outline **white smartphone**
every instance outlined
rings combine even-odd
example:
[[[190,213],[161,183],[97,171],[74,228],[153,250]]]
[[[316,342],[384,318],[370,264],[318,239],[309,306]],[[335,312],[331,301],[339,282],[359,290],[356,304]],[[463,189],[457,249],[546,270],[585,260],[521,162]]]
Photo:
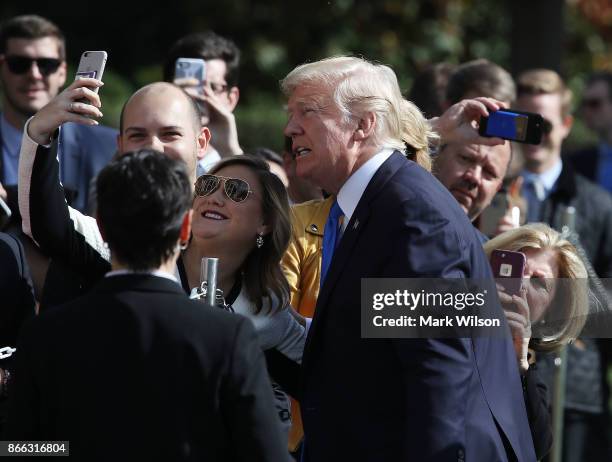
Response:
[[[175,65],[175,72],[174,79],[195,79],[198,81],[197,90],[199,94],[203,94],[203,86],[206,79],[206,64],[203,59],[191,58],[178,58]]]
[[[81,56],[80,62],[77,70],[75,80],[81,78],[94,78],[100,80],[102,80],[103,75],[107,59],[107,51],[86,51]],[[98,92],[98,86],[92,91]]]

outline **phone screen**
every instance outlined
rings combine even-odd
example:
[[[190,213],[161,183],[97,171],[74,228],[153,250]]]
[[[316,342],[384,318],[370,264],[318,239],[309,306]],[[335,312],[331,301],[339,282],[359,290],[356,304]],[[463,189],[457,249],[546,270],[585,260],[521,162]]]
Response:
[[[488,121],[486,133],[489,136],[500,137],[506,139],[510,139],[518,141],[525,141],[527,134],[527,130],[529,119],[527,115],[500,110],[490,114]]]

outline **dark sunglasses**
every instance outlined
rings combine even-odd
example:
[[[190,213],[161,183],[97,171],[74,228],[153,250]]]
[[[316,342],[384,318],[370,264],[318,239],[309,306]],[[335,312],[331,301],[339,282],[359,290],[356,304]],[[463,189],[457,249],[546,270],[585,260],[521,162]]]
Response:
[[[24,74],[30,70],[33,62],[35,62],[40,72],[43,76],[47,76],[56,72],[61,64],[62,60],[55,58],[33,58],[22,56],[7,56],[5,60],[10,71],[15,74]]]
[[[583,109],[597,110],[601,108],[603,101],[601,98],[586,98],[582,101],[581,105]]]
[[[250,188],[249,184],[244,180],[236,178],[231,178],[208,174],[204,174],[197,179],[195,185],[195,191],[196,195],[202,197],[209,196],[217,190],[222,182],[224,183],[224,192],[227,197],[234,202],[239,203],[244,201],[253,192]]]

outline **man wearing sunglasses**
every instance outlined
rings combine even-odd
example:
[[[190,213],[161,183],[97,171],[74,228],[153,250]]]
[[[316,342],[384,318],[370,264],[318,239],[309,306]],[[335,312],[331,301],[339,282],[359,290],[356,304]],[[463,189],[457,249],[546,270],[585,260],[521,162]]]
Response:
[[[575,171],[570,162],[561,158],[562,144],[571,131],[573,120],[571,113],[572,93],[563,80],[555,71],[544,69],[536,69],[523,72],[517,79],[517,109],[542,114],[546,127],[540,145],[519,145],[525,159],[525,167],[522,173],[524,180],[522,194],[528,202],[527,222],[543,222],[560,231],[565,224],[568,207],[574,208],[573,225],[588,258],[598,276],[608,278],[612,276],[612,199],[608,192]],[[603,340],[579,339],[568,347],[569,355],[565,395],[564,460],[573,461],[608,459],[609,441],[607,425],[607,392],[604,388],[607,357],[610,351],[609,340]],[[540,364],[542,373],[549,376],[549,384],[552,383],[552,358],[541,356]],[[548,373],[546,363],[550,364]]]
[[[587,127],[597,135],[599,142],[597,146],[592,146],[578,151],[567,157],[577,171],[612,193],[612,71],[601,71],[593,74],[588,78],[580,108],[581,115]]]
[[[0,29],[0,82],[2,86],[2,113],[0,117],[0,137],[2,150],[0,158],[0,182],[8,191],[9,204],[17,216],[18,211],[16,195],[17,173],[22,132],[25,121],[56,96],[66,80],[66,57],[64,36],[56,25],[42,17],[30,15],[14,17],[5,22]],[[111,158],[116,148],[116,131],[107,127],[91,127],[66,124],[61,130],[58,154],[60,165],[60,177],[63,184],[68,202],[75,208],[84,212],[88,211],[90,181]]]

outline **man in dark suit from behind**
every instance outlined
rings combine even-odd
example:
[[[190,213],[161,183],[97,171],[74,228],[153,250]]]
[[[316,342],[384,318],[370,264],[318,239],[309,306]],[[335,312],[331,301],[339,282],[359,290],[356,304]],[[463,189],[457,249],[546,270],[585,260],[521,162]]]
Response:
[[[71,457],[77,460],[232,460],[283,461],[288,457],[273,408],[272,394],[254,329],[248,320],[188,299],[174,277],[173,271],[181,245],[187,242],[190,234],[192,192],[185,165],[156,151],[142,150],[122,156],[102,171],[97,182],[99,227],[112,253],[112,271],[86,296],[44,313],[25,327],[19,343],[5,438],[13,440],[69,440]]]
[[[361,338],[361,278],[493,278],[474,228],[449,192],[422,165],[427,165],[429,144],[435,136],[417,108],[402,98],[397,79],[391,68],[350,57],[338,57],[298,66],[280,84],[288,98],[288,122],[284,133],[292,138],[298,176],[307,178],[337,197],[325,227],[323,242],[322,284],[303,356],[301,406],[305,432],[305,460],[321,462],[341,460],[378,461],[535,461],[535,457],[512,346],[509,338],[395,339]],[[483,116],[488,113],[483,102],[473,100],[456,107],[455,111],[474,104]],[[325,244],[328,229],[337,230],[337,248]],[[407,160],[403,150],[409,149],[418,163]],[[498,145],[500,140],[479,140],[474,133],[474,141]],[[471,128],[470,120],[464,120],[463,134]],[[432,122],[442,131],[442,118]],[[334,222],[337,210],[345,218]]]
[[[587,127],[598,135],[598,145],[585,148],[568,155],[567,159],[575,169],[579,173],[601,186],[608,191],[612,193],[612,71],[601,71],[593,74],[588,78],[580,107],[583,120]]]

